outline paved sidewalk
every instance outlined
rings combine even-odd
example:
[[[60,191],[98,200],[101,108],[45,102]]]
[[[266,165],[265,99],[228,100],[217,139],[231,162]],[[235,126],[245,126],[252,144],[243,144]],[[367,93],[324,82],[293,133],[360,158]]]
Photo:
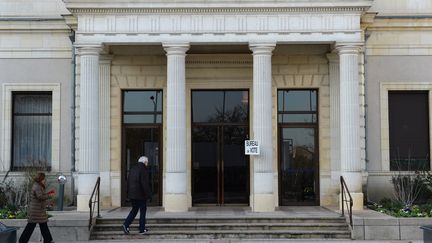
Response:
[[[268,240],[264,239],[260,240],[261,239],[253,240],[225,240],[221,239],[219,240],[145,240],[144,243],[286,243],[284,242],[291,243],[295,242],[306,243],[324,243],[328,242],[343,243],[423,243],[423,241],[382,241],[360,240],[338,240],[334,239],[324,240],[311,240],[291,239],[293,240],[285,239],[280,239]],[[120,243],[131,242],[131,240],[127,240],[121,241],[117,240],[113,241],[56,241],[56,243]],[[143,242],[142,239],[138,239],[132,242]],[[39,242],[29,242],[32,243],[41,243]]]

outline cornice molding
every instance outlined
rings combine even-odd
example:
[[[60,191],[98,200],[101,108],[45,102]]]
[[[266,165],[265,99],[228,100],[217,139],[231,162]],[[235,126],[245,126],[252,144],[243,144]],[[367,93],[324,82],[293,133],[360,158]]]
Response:
[[[432,18],[418,19],[413,18],[411,19],[407,18],[403,19],[389,19],[375,18],[375,21],[367,27],[367,30],[374,31],[430,31],[432,28]]]
[[[248,7],[240,8],[242,7],[224,8],[126,8],[122,7],[118,8],[105,8],[101,7],[97,8],[94,7],[88,8],[79,7],[75,8],[68,8],[72,14],[121,14],[130,13],[141,14],[155,13],[159,14],[168,13],[209,13],[207,14],[216,13],[284,13],[297,12],[301,13],[320,12],[363,12],[367,10],[370,6],[356,6],[352,7],[279,7]]]
[[[318,8],[325,7],[329,8],[340,7],[363,7],[368,8],[372,5],[373,0],[304,0],[236,0],[237,1],[229,0],[177,0],[175,1],[161,0],[83,0],[63,0],[67,9],[88,8],[103,8],[107,9],[128,8],[134,9],[143,8],[158,8],[173,9],[177,8],[181,9],[200,8],[204,9],[217,8],[269,8]]]
[[[67,15],[63,15],[64,20],[65,22],[71,29],[76,30],[77,30],[78,25],[78,21],[77,17],[72,15],[73,14],[69,14]]]
[[[17,32],[39,31],[48,32],[63,32],[68,30],[69,29],[67,25],[65,23],[63,19],[58,19],[54,20],[48,20],[26,21],[17,21],[13,20],[7,21],[1,21],[0,19],[0,31]]]

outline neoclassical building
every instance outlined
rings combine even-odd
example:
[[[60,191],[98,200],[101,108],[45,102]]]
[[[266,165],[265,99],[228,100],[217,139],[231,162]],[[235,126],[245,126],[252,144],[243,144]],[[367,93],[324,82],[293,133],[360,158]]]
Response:
[[[152,194],[151,205],[161,206],[167,211],[186,211],[190,208],[203,205],[226,206],[248,205],[255,212],[272,211],[281,206],[306,205],[338,206],[340,187],[339,177],[343,175],[354,200],[354,209],[362,209],[365,200],[375,200],[391,195],[390,177],[394,171],[413,171],[420,168],[430,170],[430,91],[432,87],[432,33],[432,4],[427,1],[398,0],[391,3],[381,0],[238,1],[94,0],[45,0],[41,1],[5,1],[0,4],[0,99],[0,157],[1,173],[21,178],[23,169],[42,164],[52,176],[62,173],[68,177],[67,196],[77,204],[77,210],[88,210],[88,202],[97,178],[101,176],[101,202],[106,207],[126,206],[126,187],[128,171],[142,155],[149,156]],[[260,145],[260,155],[245,155],[245,140],[258,140]]]

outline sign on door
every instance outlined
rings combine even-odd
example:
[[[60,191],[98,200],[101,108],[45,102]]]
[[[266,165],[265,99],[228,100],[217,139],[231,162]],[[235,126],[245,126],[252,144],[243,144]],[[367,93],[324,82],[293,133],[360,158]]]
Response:
[[[257,140],[245,140],[245,154],[248,155],[258,155],[260,154],[260,150],[259,143]]]

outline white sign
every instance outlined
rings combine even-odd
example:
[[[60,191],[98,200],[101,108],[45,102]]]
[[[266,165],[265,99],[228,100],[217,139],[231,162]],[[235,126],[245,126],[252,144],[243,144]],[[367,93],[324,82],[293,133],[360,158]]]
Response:
[[[245,140],[245,154],[248,155],[258,155],[260,154],[260,150],[259,143],[257,140]]]

